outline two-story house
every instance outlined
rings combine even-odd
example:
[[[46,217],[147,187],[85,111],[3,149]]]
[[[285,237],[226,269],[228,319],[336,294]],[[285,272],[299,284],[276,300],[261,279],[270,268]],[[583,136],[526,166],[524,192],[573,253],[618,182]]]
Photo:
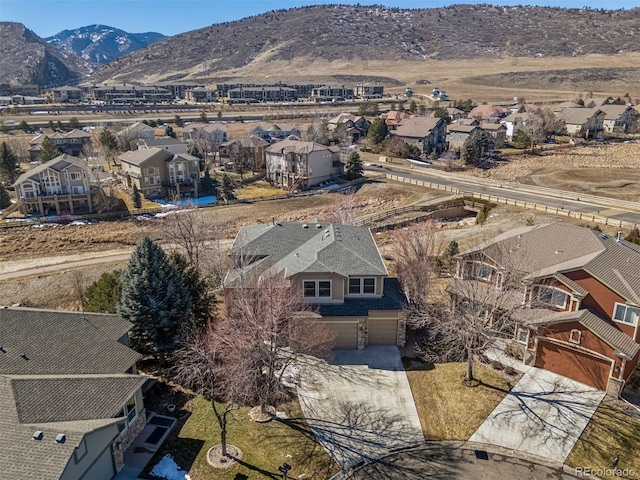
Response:
[[[128,332],[133,325],[118,315],[0,307],[0,407],[2,411],[0,418],[0,476],[9,479],[111,480],[125,465],[125,452],[148,423],[141,389],[147,378],[137,374],[135,363],[141,356],[128,346]]]
[[[228,141],[228,129],[223,123],[203,123],[199,122],[197,123],[193,123],[187,126],[183,127],[183,140],[190,143],[196,142],[197,140],[206,139],[212,145],[216,145]]]
[[[314,306],[318,316],[317,320],[330,326],[336,333],[336,349],[362,349],[369,345],[392,345],[405,346],[407,303],[396,278],[388,278],[388,272],[370,230],[366,228],[313,221],[308,223],[274,222],[240,228],[228,255],[233,259],[235,268],[228,273],[225,282],[225,291],[242,285],[242,280],[250,273],[258,276],[265,272],[281,275],[302,295],[304,302]]]
[[[293,135],[297,137],[301,137],[301,132],[295,125],[282,123],[274,124],[276,123],[260,123],[251,131],[251,135],[255,135],[271,143],[286,139],[288,137]]]
[[[463,146],[465,141],[473,134],[481,128],[476,125],[462,125],[457,123],[453,123],[447,126],[447,140],[450,150],[459,150]]]
[[[233,170],[248,170],[257,171],[265,169],[265,149],[269,146],[269,142],[255,135],[251,135],[247,137],[239,137],[229,141],[219,144],[218,151],[220,165]]]
[[[170,196],[180,198],[186,196],[197,197],[200,178],[200,162],[197,157],[184,153],[174,154],[158,148],[151,148],[126,152],[120,155],[119,159],[121,163],[119,173],[123,178],[124,183],[131,189],[134,185],[147,198],[158,198]]]
[[[516,111],[501,119],[499,124],[505,126],[505,137],[511,141],[518,131],[524,130],[529,122],[535,122],[539,117],[538,115],[532,112],[520,112]]]
[[[78,157],[82,154],[83,149],[86,145],[90,144],[91,138],[90,134],[81,130],[75,129],[68,132],[55,132],[48,136],[58,149],[61,154],[66,154]],[[33,138],[29,143],[29,152],[31,161],[38,161],[42,143],[47,135],[41,134]]]
[[[400,138],[407,143],[418,147],[422,153],[428,155],[434,152],[439,155],[446,150],[447,146],[446,140],[447,124],[442,118],[424,117],[415,117],[413,118],[405,119],[400,122],[396,130],[392,131],[391,134]]]
[[[507,313],[514,320],[513,343],[520,346],[521,358],[526,364],[546,369],[608,392],[613,395],[619,395],[626,381],[638,364],[640,353],[640,246],[623,241],[620,234],[615,236],[565,223],[556,223],[512,230],[457,256],[456,278],[477,284],[476,292],[481,288],[493,289],[496,295],[483,298],[495,298],[507,288],[515,288],[519,305]],[[453,280],[448,291],[454,298],[467,295]],[[517,278],[515,284],[507,287],[504,280],[508,275]]]
[[[150,139],[139,139],[137,145],[139,150],[145,149],[156,148],[164,150],[172,154],[186,154],[189,150],[189,144],[169,136]]]
[[[599,135],[603,132],[604,124],[605,112],[598,107],[588,108],[580,107],[574,108],[571,107],[562,109],[557,116],[562,119],[566,126],[567,134],[571,136],[578,136],[586,138],[593,138]]]
[[[78,158],[65,154],[63,154],[20,175],[14,184],[19,210],[24,214],[38,213],[42,216],[50,214],[55,214],[59,216],[63,214],[92,213],[93,209],[91,194],[89,169],[86,162]]]
[[[597,107],[605,113],[603,124],[603,128],[605,132],[618,133],[637,132],[639,124],[640,114],[629,105],[619,105],[607,104]]]
[[[138,141],[142,140],[146,141],[155,139],[155,129],[141,122],[137,122],[117,132],[117,137],[120,145],[123,150],[129,150],[137,148]]]
[[[366,136],[371,123],[364,116],[358,116],[348,113],[342,113],[337,116],[328,120],[328,126],[329,130],[334,131],[339,128],[344,128],[346,135],[351,143],[357,143],[361,138]]]
[[[343,173],[344,166],[340,159],[340,151],[338,147],[322,145],[314,142],[308,142],[293,140],[284,140],[273,144],[265,150],[266,172],[266,179],[272,183],[290,191],[307,189],[323,182],[339,176]]]

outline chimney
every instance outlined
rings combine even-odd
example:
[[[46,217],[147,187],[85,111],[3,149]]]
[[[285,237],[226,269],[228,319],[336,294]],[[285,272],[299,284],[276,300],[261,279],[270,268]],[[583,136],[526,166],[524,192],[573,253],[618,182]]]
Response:
[[[617,234],[617,238],[616,240],[619,244],[622,240],[622,233],[623,233],[622,231],[618,231]]]

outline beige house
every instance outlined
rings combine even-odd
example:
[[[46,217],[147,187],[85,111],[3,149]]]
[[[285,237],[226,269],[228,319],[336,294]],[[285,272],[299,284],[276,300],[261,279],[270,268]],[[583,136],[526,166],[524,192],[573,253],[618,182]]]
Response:
[[[481,128],[475,125],[462,125],[455,123],[447,126],[447,140],[450,150],[457,150],[461,148],[466,140],[473,134]]]
[[[147,378],[137,374],[135,363],[142,356],[128,347],[128,332],[133,325],[117,315],[1,307],[0,324],[2,328],[2,344],[0,348],[0,407],[3,413],[0,417],[0,477],[8,479],[110,480],[125,467],[125,452],[147,425],[147,417],[141,389]]]
[[[582,107],[574,108],[570,107],[564,109],[559,112],[558,117],[565,122],[567,134],[571,136],[580,136],[586,138],[592,138],[602,133],[604,126],[605,113],[600,107],[586,108]]]
[[[137,148],[138,140],[144,140],[146,141],[155,139],[155,129],[141,122],[137,122],[121,130],[116,134],[121,147],[124,150],[129,150]]]
[[[249,170],[256,171],[265,169],[265,151],[270,143],[255,135],[245,137],[241,137],[222,143],[218,147],[218,153],[221,165],[230,170],[239,171],[244,171]]]
[[[319,321],[328,325],[336,332],[336,349],[362,349],[370,345],[405,345],[407,306],[406,299],[396,278],[388,278],[388,272],[372,235],[368,228],[318,222],[303,223],[295,222],[272,222],[264,224],[240,228],[229,254],[237,267],[229,272],[225,280],[225,291],[242,285],[242,275],[254,274],[259,275],[266,271],[283,275],[302,296],[303,300],[316,308]]]
[[[405,119],[400,122],[396,130],[391,132],[391,134],[400,138],[407,143],[418,147],[422,153],[428,155],[434,152],[439,155],[446,149],[447,124],[442,118],[424,117],[415,117],[413,118]]]
[[[487,132],[492,138],[494,144],[494,148],[502,148],[506,141],[506,126],[502,124],[491,123],[487,122],[483,122],[480,124],[480,128]]]
[[[60,215],[87,213],[92,213],[93,209],[90,186],[89,172],[86,162],[78,158],[65,154],[61,155],[22,174],[14,183],[19,209],[23,214],[30,214],[37,213],[42,216],[51,214]]]
[[[607,104],[599,107],[605,114],[603,122],[604,131],[611,133],[629,133],[637,132],[638,128],[638,120],[640,117],[640,113],[636,112],[630,105],[619,105]]]
[[[145,198],[157,198],[170,196],[180,198],[187,196],[197,197],[200,178],[199,158],[185,153],[175,154],[153,147],[148,149],[126,152],[119,156],[121,164],[119,173],[127,187],[131,188],[135,185]]]
[[[91,136],[90,134],[81,130],[75,129],[68,132],[55,132],[50,135],[41,134],[33,138],[29,143],[29,150],[31,162],[38,160],[42,143],[47,135],[58,149],[60,153],[76,156],[80,156],[85,145],[90,144]]]
[[[343,171],[343,165],[340,159],[340,148],[322,145],[314,142],[306,142],[294,140],[283,140],[268,147],[265,152],[266,160],[266,179],[274,184],[290,191],[298,190],[304,190],[328,180],[339,177]]]

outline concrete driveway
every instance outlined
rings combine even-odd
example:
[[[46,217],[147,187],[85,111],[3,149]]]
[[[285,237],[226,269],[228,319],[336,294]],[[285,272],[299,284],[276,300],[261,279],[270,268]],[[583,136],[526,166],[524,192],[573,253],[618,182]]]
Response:
[[[533,368],[521,379],[472,436],[469,441],[491,444],[540,456],[563,464],[604,397],[605,393],[594,388],[542,369]]]
[[[301,367],[298,388],[301,407],[309,425],[319,442],[344,469],[360,463],[380,458],[394,449],[422,444],[424,437],[410,388],[397,347],[369,347],[362,351],[339,350],[335,352],[335,358],[329,363],[315,359]]]

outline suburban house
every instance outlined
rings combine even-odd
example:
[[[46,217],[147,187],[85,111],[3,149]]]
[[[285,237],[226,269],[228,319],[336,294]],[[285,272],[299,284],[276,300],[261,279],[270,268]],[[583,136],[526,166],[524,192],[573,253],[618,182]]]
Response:
[[[514,112],[505,117],[500,121],[500,125],[503,125],[505,128],[505,135],[507,139],[512,140],[519,130],[524,130],[528,122],[534,121],[539,117],[535,113],[523,112]]]
[[[493,140],[494,148],[500,148],[504,147],[506,140],[506,136],[507,129],[505,125],[501,124],[492,123],[486,122],[482,122],[479,127],[490,135]]]
[[[481,128],[475,125],[462,125],[455,123],[453,123],[447,126],[447,141],[449,145],[449,150],[456,150],[461,148],[466,140],[475,132]]]
[[[183,126],[182,140],[188,142],[192,143],[202,139],[208,141],[211,145],[215,145],[228,141],[228,129],[224,124],[218,123],[207,123],[197,122],[184,127]]]
[[[180,198],[187,196],[197,197],[200,178],[200,162],[197,157],[184,153],[173,154],[168,151],[154,147],[126,152],[118,156],[121,163],[118,174],[122,177],[126,186],[132,189],[134,185],[147,198],[157,198],[170,196]]]
[[[81,159],[65,154],[63,154],[45,163],[39,165],[20,175],[14,184],[19,211],[24,214],[30,214],[37,213],[42,216],[52,214],[59,215],[68,214],[93,213],[90,185],[90,178],[87,163]]]
[[[121,130],[117,134],[118,139],[121,146],[124,150],[129,150],[135,148],[138,143],[138,140],[153,140],[155,137],[155,129],[141,122],[137,122],[132,125]]]
[[[138,139],[138,149],[145,149],[156,148],[164,150],[172,154],[185,154],[189,152],[189,144],[169,136],[165,136],[165,137],[149,139]]]
[[[640,114],[629,105],[621,105],[607,104],[599,107],[599,109],[605,113],[603,124],[604,131],[611,133],[619,133],[636,132],[638,128],[638,121],[640,117]]]
[[[315,320],[328,324],[336,333],[336,349],[362,349],[370,345],[405,345],[407,309],[407,302],[397,279],[388,277],[388,272],[370,230],[366,228],[313,221],[308,223],[274,221],[264,224],[241,227],[228,254],[234,261],[235,268],[228,273],[225,282],[225,291],[241,285],[242,278],[250,274],[259,276],[267,272],[284,276],[302,295],[304,301],[316,308]]]
[[[327,121],[329,130],[334,131],[339,128],[344,128],[349,140],[353,143],[357,143],[361,138],[366,136],[371,122],[362,116],[358,116],[348,113],[342,113],[337,116]]]
[[[51,89],[51,93],[53,98],[53,103],[82,103],[84,100],[84,92],[81,88],[72,86],[64,86]]]
[[[640,246],[621,240],[621,232],[617,237],[567,223],[555,223],[511,230],[477,247],[457,256],[456,279],[449,285],[449,292],[454,299],[470,301],[468,293],[486,290],[494,294],[482,296],[483,304],[496,303],[501,293],[511,290],[514,306],[506,312],[518,323],[512,334],[512,342],[520,351],[522,361],[529,365],[546,369],[618,396],[638,362],[640,349]],[[515,286],[504,281],[511,276],[516,276]],[[467,283],[474,289],[461,288]]]
[[[424,117],[413,117],[415,118],[405,119],[400,122],[396,130],[390,133],[400,138],[408,144],[417,146],[423,154],[429,155],[433,152],[439,155],[447,148],[446,140],[447,124],[442,118]]]
[[[141,356],[128,346],[128,333],[133,325],[117,315],[43,310],[14,307],[0,307],[0,403],[3,413],[0,417],[0,470],[3,478],[12,479],[110,480],[124,468],[124,453],[145,427],[147,418],[141,389],[147,378],[137,374],[135,364]]]
[[[578,136],[586,138],[595,137],[602,133],[603,129],[604,119],[606,115],[604,111],[598,107],[588,108],[581,107],[575,108],[569,108],[562,109],[557,115],[565,122],[567,134],[571,136]]]
[[[407,111],[402,111],[392,110],[381,115],[381,118],[384,120],[388,130],[395,130],[403,119],[408,119],[416,117]]]
[[[274,184],[290,191],[304,190],[328,180],[339,177],[343,172],[343,164],[340,159],[340,151],[338,147],[322,145],[314,142],[308,142],[293,140],[283,140],[270,146],[265,150],[266,172],[266,179]]]
[[[54,144],[55,144],[61,154],[66,154],[76,156],[80,156],[84,147],[90,144],[91,135],[81,130],[75,129],[68,132],[55,132],[50,135],[40,134],[33,138],[29,143],[29,152],[31,161],[38,161],[42,143],[47,135]]]
[[[271,143],[284,139],[292,135],[299,137],[301,137],[301,132],[295,125],[280,123],[277,124],[273,123],[260,123],[251,131],[251,135],[255,135]]]
[[[466,117],[466,112],[460,109],[453,107],[447,107],[446,110],[448,115],[451,119],[453,121]]]
[[[257,171],[265,168],[265,149],[269,146],[269,142],[255,135],[245,137],[239,137],[229,141],[219,144],[218,149],[218,153],[221,165],[233,170],[237,170],[239,165],[241,170],[248,170]]]
[[[475,107],[469,112],[468,117],[476,119],[480,121],[492,122],[497,123],[501,119],[505,117],[511,113],[510,109],[506,107],[499,105],[483,104]]]

